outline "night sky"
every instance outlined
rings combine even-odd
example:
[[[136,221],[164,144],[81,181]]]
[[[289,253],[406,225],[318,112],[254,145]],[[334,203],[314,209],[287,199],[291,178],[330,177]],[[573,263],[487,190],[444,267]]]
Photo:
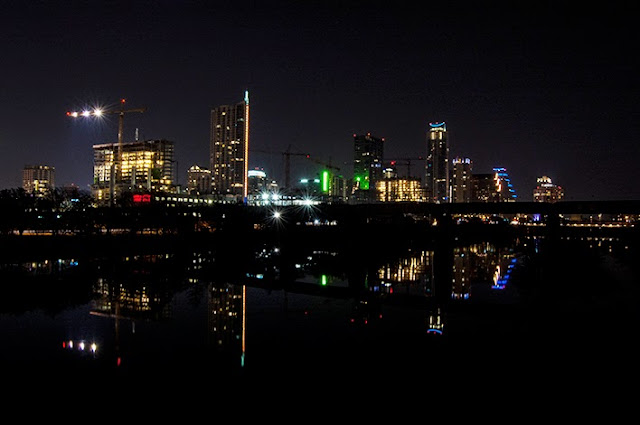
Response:
[[[471,158],[475,173],[488,173],[496,166],[506,167],[520,200],[529,201],[538,176],[546,175],[565,189],[567,200],[640,199],[640,112],[638,73],[638,28],[632,3],[533,2],[493,3],[394,1],[296,1],[229,2],[151,1],[112,2],[0,1],[0,51],[2,75],[0,110],[0,189],[21,186],[22,168],[29,163],[55,166],[57,187],[73,183],[86,190],[92,179],[92,144],[117,142],[117,115],[104,120],[72,120],[65,112],[95,105],[116,106],[122,97],[130,108],[147,107],[146,112],[125,115],[124,141],[134,140],[136,128],[141,139],[166,139],[174,142],[180,183],[186,184],[186,170],[193,164],[208,167],[210,112],[213,107],[242,101],[245,89],[251,93],[251,168],[263,167],[270,177],[283,181],[283,151],[304,152],[340,168],[343,176],[352,177],[353,134],[370,133],[385,140],[385,159],[425,156],[428,122],[447,122],[452,155]],[[292,179],[314,176],[320,166],[300,157],[292,157]],[[423,161],[412,162],[412,175],[423,176]]]

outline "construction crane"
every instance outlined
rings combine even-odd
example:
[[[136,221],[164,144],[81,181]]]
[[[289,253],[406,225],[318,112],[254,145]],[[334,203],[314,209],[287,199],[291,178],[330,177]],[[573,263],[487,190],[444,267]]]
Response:
[[[270,154],[279,153],[283,156],[284,161],[285,175],[285,189],[288,189],[290,186],[290,160],[291,156],[303,156],[309,158],[311,154],[300,152],[291,152],[291,145],[289,145],[286,151],[281,152],[277,152],[262,150],[252,150],[253,152],[257,152]]]
[[[82,117],[92,117],[90,116],[98,117],[109,114],[118,114],[119,118],[118,131],[118,154],[116,170],[116,183],[122,183],[122,171],[123,139],[124,117],[125,113],[135,112],[142,113],[146,111],[146,107],[138,108],[125,109],[125,103],[126,101],[123,97],[120,101],[120,107],[118,108],[108,109],[96,108],[92,110],[85,110],[81,112],[73,111],[74,112],[68,111],[66,115],[73,118]],[[114,193],[111,193],[112,202],[114,202]]]
[[[426,158],[421,156],[420,156],[415,157],[403,158],[398,158],[390,160],[391,165],[395,165],[397,161],[401,161],[405,163],[407,167],[407,178],[412,178],[411,169],[411,167],[412,161],[423,160],[427,159]]]
[[[327,168],[332,169],[338,171],[340,170],[340,168],[336,166],[331,165],[330,160],[329,163],[328,163],[321,160],[310,157],[310,155],[308,155],[307,158],[308,159],[317,164],[319,164]]]

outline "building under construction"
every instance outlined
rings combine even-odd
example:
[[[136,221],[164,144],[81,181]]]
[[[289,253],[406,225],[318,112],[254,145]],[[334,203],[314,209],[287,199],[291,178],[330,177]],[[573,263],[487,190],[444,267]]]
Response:
[[[176,187],[174,181],[174,143],[166,140],[147,140],[119,144],[117,143],[99,144],[93,146],[94,154],[94,179],[91,187],[94,198],[98,204],[114,204],[123,192],[176,192]],[[121,157],[118,147],[122,146]],[[122,167],[118,170],[119,162]]]

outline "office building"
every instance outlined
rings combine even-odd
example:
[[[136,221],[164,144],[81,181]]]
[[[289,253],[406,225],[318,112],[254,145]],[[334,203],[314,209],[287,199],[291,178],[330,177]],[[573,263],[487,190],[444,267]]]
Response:
[[[562,187],[557,185],[553,184],[552,179],[547,176],[544,176],[537,178],[537,185],[533,192],[533,198],[534,202],[548,202],[553,203],[562,200],[564,197],[564,191]]]
[[[221,200],[235,202],[246,202],[248,194],[249,130],[249,93],[245,91],[244,101],[233,104],[217,106],[211,112],[210,147],[210,169],[212,173],[212,190]]]
[[[364,202],[377,200],[376,189],[376,183],[382,180],[383,176],[383,167],[384,139],[375,137],[368,133],[365,135],[353,135],[354,139],[354,167],[353,186],[352,190],[356,201]]]
[[[497,198],[495,181],[494,180],[494,174],[490,173],[484,173],[482,174],[472,174],[471,179],[471,192],[472,202],[495,202]]]
[[[176,192],[174,181],[174,143],[166,140],[148,140],[122,143],[122,156],[119,155],[119,143],[98,144],[93,146],[94,156],[93,166],[94,182],[91,187],[94,198],[98,204],[116,203],[118,198],[125,192]],[[121,180],[117,183],[117,161],[121,156]]]
[[[37,197],[47,197],[55,188],[55,167],[44,165],[26,165],[23,169],[23,188],[27,193],[32,194]]]
[[[211,194],[212,183],[211,170],[194,164],[194,165],[190,167],[187,173],[188,181],[187,186],[189,194],[200,195]]]
[[[450,201],[449,190],[450,181],[449,170],[449,145],[446,125],[445,122],[429,123],[429,130],[427,136],[427,158],[425,168],[425,186],[428,202],[439,203],[445,203]]]
[[[472,161],[468,158],[461,158],[457,157],[452,160],[452,164],[453,168],[451,184],[451,201],[455,203],[464,203],[472,201],[472,185],[471,181],[472,171]]]

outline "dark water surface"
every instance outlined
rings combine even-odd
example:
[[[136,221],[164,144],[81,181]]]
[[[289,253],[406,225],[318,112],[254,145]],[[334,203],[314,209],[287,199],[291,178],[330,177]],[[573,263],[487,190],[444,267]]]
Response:
[[[275,245],[250,246],[243,253],[186,249],[95,257],[88,254],[72,258],[41,258],[8,261],[1,265],[3,294],[0,304],[0,326],[5,382],[74,382],[81,386],[113,384],[147,386],[157,383],[207,383],[220,388],[222,382],[260,382],[301,383],[303,388],[330,384],[339,388],[365,382],[391,382],[438,386],[446,380],[469,382],[553,383],[558,386],[578,387],[638,376],[638,326],[640,322],[637,245],[632,241],[610,238],[559,240],[550,245],[542,238],[527,237],[515,240],[404,248],[379,255],[311,247],[284,253]]]

